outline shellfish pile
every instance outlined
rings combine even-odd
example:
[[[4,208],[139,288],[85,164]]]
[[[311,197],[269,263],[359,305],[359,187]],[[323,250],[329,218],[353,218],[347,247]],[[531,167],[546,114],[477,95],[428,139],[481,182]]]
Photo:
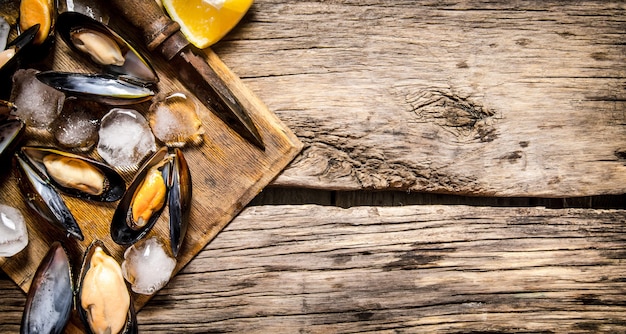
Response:
[[[188,228],[192,194],[192,178],[184,152],[189,145],[202,145],[202,128],[193,101],[180,92],[158,92],[158,75],[146,57],[125,38],[105,24],[81,13],[68,11],[58,14],[54,5],[47,22],[11,28],[17,36],[4,47],[0,59],[0,171],[14,175],[3,180],[15,180],[29,209],[20,213],[0,203],[2,218],[0,227],[12,230],[17,235],[11,240],[0,240],[0,256],[13,257],[26,247],[27,231],[20,216],[33,216],[60,238],[50,245],[32,280],[22,320],[22,333],[61,333],[73,315],[79,318],[88,333],[137,333],[137,326],[132,293],[152,295],[166,284],[174,270]],[[124,263],[117,262],[101,239],[89,240],[71,205],[66,204],[68,198],[99,206],[112,208],[108,238],[126,250]],[[65,44],[74,58],[93,71],[88,73],[67,72],[42,67],[39,60],[54,52],[59,43]],[[66,247],[84,242],[89,244],[82,257],[79,272],[71,272],[77,266]],[[150,233],[162,216],[167,218],[169,236],[163,237]],[[149,267],[153,261],[160,261],[164,268],[159,275],[151,275]],[[36,113],[39,106],[29,109],[30,103],[39,103],[52,110],[44,117]],[[66,134],[72,126],[77,128],[69,141]],[[50,103],[49,95],[54,95],[54,103]],[[148,276],[158,276],[154,282]],[[144,104],[138,111],[133,107]],[[172,129],[171,123],[180,123]]]

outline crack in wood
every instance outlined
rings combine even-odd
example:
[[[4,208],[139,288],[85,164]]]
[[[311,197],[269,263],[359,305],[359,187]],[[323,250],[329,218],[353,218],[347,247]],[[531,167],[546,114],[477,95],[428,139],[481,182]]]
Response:
[[[414,93],[406,94],[405,100],[411,107],[411,111],[415,113],[422,121],[429,122],[437,125],[451,133],[460,140],[465,142],[478,140],[480,142],[490,142],[497,139],[498,135],[495,126],[495,111],[486,108],[472,101],[468,98],[461,97],[453,93],[448,93],[440,90],[432,89],[424,89]]]

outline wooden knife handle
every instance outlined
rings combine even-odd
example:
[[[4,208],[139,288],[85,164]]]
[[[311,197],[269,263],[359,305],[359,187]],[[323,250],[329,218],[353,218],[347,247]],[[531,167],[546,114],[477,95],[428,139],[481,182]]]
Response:
[[[147,48],[152,51],[164,42],[169,37],[178,31],[180,27],[178,23],[173,21],[168,17],[164,13],[155,0],[112,0],[112,4],[123,14],[126,20],[143,32]]]

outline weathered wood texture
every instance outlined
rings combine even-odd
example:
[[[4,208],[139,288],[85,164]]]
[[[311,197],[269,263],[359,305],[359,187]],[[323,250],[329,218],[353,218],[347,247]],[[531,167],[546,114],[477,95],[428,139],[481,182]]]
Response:
[[[625,255],[626,212],[597,210],[443,206],[365,207],[346,209],[318,206],[268,206],[247,208],[232,222],[177,276],[147,304],[138,316],[141,332],[184,333],[230,332],[255,333],[435,332],[564,332],[626,332],[626,278]],[[0,332],[17,332],[25,296],[5,277],[0,282]]]
[[[285,121],[306,144],[303,154],[276,180],[273,185],[342,190],[390,189],[493,196],[562,197],[625,193],[626,187],[626,136],[624,131],[626,103],[626,11],[624,1],[330,1],[257,0],[243,24],[214,49],[281,119]]]
[[[229,88],[255,123],[265,143],[265,149],[261,150],[241,138],[197,99],[187,91],[177,76],[178,69],[171,67],[163,57],[152,57],[152,63],[159,76],[158,91],[163,93],[182,92],[194,99],[198,107],[197,113],[202,122],[204,143],[182,148],[188,162],[194,188],[187,231],[178,256],[177,272],[188,262],[265,187],[270,183],[301,150],[302,144],[297,138],[229,68],[209,49],[205,59]],[[121,263],[126,246],[117,245],[111,238],[110,227],[114,211],[119,203],[98,203],[64,196],[65,202],[81,227],[84,240],[66,239],[64,231],[52,228],[38,215],[28,207],[25,195],[17,185],[23,181],[10,169],[10,162],[0,166],[0,189],[3,204],[17,208],[24,215],[29,234],[29,243],[26,249],[15,256],[8,258],[0,257],[0,268],[19,284],[24,291],[28,290],[37,267],[54,240],[63,240],[75,264],[79,264],[87,247],[95,240],[101,240],[114,258]],[[27,65],[43,70],[98,73],[99,69],[80,58],[57,35],[54,49],[39,62]],[[56,145],[53,136],[47,131],[29,129],[21,143],[25,145]],[[169,215],[166,210],[147,235],[161,237],[169,248]],[[143,103],[123,107],[137,110],[149,119],[151,100]],[[121,169],[121,173],[129,186],[138,168]],[[9,11],[11,7],[0,7],[0,16],[17,15],[17,10]],[[140,308],[149,299],[144,296],[136,296],[135,305]],[[98,157],[96,151],[84,153]]]
[[[249,206],[138,313],[142,332],[328,333],[359,332],[537,333],[626,332],[626,254],[626,210],[542,209],[543,199],[612,194],[623,200],[626,153],[624,128],[626,100],[626,5],[621,1],[338,1],[256,0],[248,16],[214,51],[306,145],[303,153],[272,184],[277,187],[315,189],[311,192],[264,192],[257,198],[259,206]],[[0,278],[0,332],[17,332],[25,295],[6,277]],[[462,206],[471,202],[455,195],[478,195],[471,204],[526,206],[517,208]],[[267,203],[317,202],[328,206],[274,206]],[[364,195],[380,207],[336,208],[360,203]],[[403,191],[383,199],[362,189]],[[446,203],[446,206],[406,206],[415,203]],[[406,191],[427,193],[413,198]]]

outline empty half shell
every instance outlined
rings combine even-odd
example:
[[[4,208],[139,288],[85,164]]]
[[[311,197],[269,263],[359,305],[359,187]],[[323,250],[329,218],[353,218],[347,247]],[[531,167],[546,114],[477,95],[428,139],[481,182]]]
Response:
[[[14,149],[16,148],[24,134],[25,130],[25,123],[20,120],[16,118],[8,118],[0,121],[0,164],[4,164],[9,161]]]
[[[58,242],[54,242],[39,265],[36,271],[29,289],[24,312],[23,314],[20,333],[63,333],[65,327],[70,317],[74,298],[70,261],[66,252],[62,245]]]
[[[181,247],[188,227],[192,196],[192,183],[191,174],[187,163],[182,151],[176,147],[174,152],[170,170],[167,174],[168,178],[167,182],[169,190],[168,195],[168,202],[170,230],[170,242],[172,252],[176,258]]]

